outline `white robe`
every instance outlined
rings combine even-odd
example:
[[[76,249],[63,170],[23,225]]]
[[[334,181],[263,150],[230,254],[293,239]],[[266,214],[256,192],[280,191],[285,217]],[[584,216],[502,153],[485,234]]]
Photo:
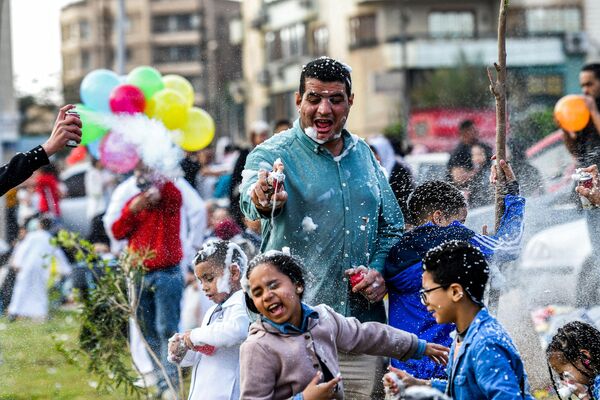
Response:
[[[190,389],[188,400],[238,400],[240,396],[240,383],[239,350],[241,343],[246,339],[250,323],[245,304],[243,291],[239,290],[222,304],[222,310],[214,315],[211,324],[209,321],[217,305],[213,306],[205,313],[201,327],[193,329],[189,337],[195,345],[207,344],[216,347],[216,351],[210,356],[190,350],[188,350],[180,364],[182,367],[193,366]]]
[[[50,266],[52,258],[56,259],[58,272],[62,275],[68,275],[71,271],[71,267],[63,251],[50,244],[51,234],[41,229],[28,233],[20,244],[13,260],[13,265],[19,269],[17,276],[13,293],[7,314],[18,316],[34,318],[46,318],[48,313],[48,294],[47,287],[50,274]]]

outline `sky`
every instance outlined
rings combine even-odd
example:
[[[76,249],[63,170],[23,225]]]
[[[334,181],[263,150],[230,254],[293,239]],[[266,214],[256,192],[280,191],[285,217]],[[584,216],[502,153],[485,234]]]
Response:
[[[60,10],[64,5],[75,2],[77,0],[10,0],[11,12],[11,25],[14,85],[17,95],[30,94],[35,95],[40,93],[46,88],[51,87],[57,89],[56,93],[60,94],[61,83],[61,72],[62,64],[60,52]],[[61,101],[60,97],[52,96],[53,101]]]

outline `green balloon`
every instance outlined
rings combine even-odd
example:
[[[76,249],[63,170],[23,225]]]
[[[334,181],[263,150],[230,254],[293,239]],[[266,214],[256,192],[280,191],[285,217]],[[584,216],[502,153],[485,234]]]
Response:
[[[157,92],[164,88],[164,84],[160,72],[153,68],[148,66],[140,66],[132,70],[127,76],[127,83],[137,86],[144,94],[146,101],[147,101]]]
[[[97,112],[82,104],[77,104],[75,110],[79,114],[82,124],[82,134],[81,145],[85,145],[89,143],[94,142],[104,136],[108,132],[109,128],[102,125],[101,122],[102,114]]]

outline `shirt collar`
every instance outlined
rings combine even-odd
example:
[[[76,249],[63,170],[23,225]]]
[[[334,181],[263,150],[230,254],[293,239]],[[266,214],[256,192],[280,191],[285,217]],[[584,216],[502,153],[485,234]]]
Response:
[[[299,118],[294,121],[293,126],[296,136],[302,144],[312,151],[316,153],[324,153],[329,155],[332,157],[328,150],[321,144],[317,143],[308,136],[301,127]],[[351,136],[349,132],[344,128],[342,131],[342,136],[344,144],[342,151],[343,152],[350,146],[353,144]]]
[[[260,318],[264,321],[268,323],[275,328],[281,333],[286,334],[301,334],[306,332],[308,328],[308,323],[310,318],[314,319],[318,319],[319,313],[307,305],[301,302],[302,312],[302,316],[301,325],[299,328],[288,322],[282,324],[278,324],[263,316]]]

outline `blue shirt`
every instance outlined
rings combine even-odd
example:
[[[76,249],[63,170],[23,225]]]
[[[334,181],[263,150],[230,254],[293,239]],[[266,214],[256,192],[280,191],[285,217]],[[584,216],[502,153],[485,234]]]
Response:
[[[263,241],[261,251],[280,250],[285,246],[291,249],[292,254],[302,259],[310,284],[306,286],[305,301],[310,305],[325,303],[344,316],[354,316],[362,322],[371,321],[386,322],[383,302],[371,304],[360,294],[351,293],[348,281],[344,275],[346,269],[363,265],[382,271],[389,249],[401,238],[403,227],[403,217],[396,199],[380,166],[369,147],[363,140],[345,130],[341,133],[344,145],[341,155],[335,157],[323,146],[310,139],[302,130],[297,119],[292,128],[271,138],[254,149],[249,155],[245,165],[244,178],[240,187],[240,204],[242,212],[251,220],[261,219]],[[272,170],[272,165],[278,157],[284,163],[286,179],[284,183],[288,198],[284,206],[273,217],[259,213],[250,198],[249,192],[258,179],[257,174],[260,169]],[[364,218],[369,218],[365,225]]]
[[[534,399],[529,392],[529,384],[523,363],[518,352],[509,335],[493,316],[492,317],[485,308],[480,310],[469,327],[466,335],[455,358],[456,346],[456,338],[451,347],[447,369],[449,381],[432,379],[432,387],[445,392],[454,400],[474,400],[478,399],[497,400]]]
[[[300,334],[304,333],[308,330],[308,326],[309,318],[316,319],[320,318],[318,312],[314,310],[306,304],[302,303],[301,302],[302,314],[301,326],[297,327],[292,324],[288,322],[282,324],[278,324],[267,318],[261,315],[261,319],[274,327],[284,334]]]

